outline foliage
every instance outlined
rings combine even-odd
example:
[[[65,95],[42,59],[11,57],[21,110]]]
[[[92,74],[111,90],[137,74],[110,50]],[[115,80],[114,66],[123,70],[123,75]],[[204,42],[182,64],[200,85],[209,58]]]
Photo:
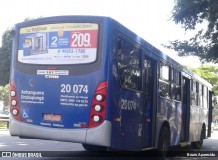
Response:
[[[213,90],[216,95],[218,95],[218,67],[216,66],[208,66],[202,65],[202,66],[198,68],[194,68],[188,67],[187,68],[203,78],[213,85]]]
[[[13,38],[12,33],[12,29],[10,29],[6,30],[3,34],[2,41],[2,47],[0,49],[0,57],[1,61],[0,66],[0,86],[3,86],[9,83],[9,79],[10,65],[12,49],[12,44]]]
[[[9,109],[9,84],[8,84],[4,86],[0,86],[0,101],[3,101],[4,105],[5,108],[3,109]]]
[[[7,127],[7,122],[0,122],[0,129],[6,129]]]
[[[177,40],[171,41],[169,45],[164,45],[168,48],[173,49],[178,52],[178,56],[190,56],[188,55],[198,56],[201,60],[201,61],[218,63],[218,56],[217,52],[218,48],[218,6],[217,0],[175,0],[175,5],[172,12],[172,20],[177,24],[181,24],[185,31],[190,30],[195,30],[199,31],[193,37],[188,40],[181,41]],[[197,30],[198,29],[199,24],[207,26],[203,26],[203,29]]]
[[[3,86],[9,83],[10,68],[10,64],[12,51],[12,47],[13,37],[12,28],[8,28],[3,34],[2,41],[2,47],[0,49],[0,57],[1,61],[0,66],[0,86]],[[23,21],[27,21],[35,19],[36,18],[32,18],[28,17]],[[37,17],[40,18],[44,18],[42,17]]]

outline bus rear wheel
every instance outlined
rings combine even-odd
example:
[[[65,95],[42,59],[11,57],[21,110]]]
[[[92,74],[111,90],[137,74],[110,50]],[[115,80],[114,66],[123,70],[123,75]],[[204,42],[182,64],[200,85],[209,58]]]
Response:
[[[107,147],[101,146],[92,145],[88,144],[82,144],[83,148],[88,151],[106,151],[107,149]]]
[[[158,146],[158,150],[160,151],[163,156],[166,156],[168,149],[169,151],[170,143],[170,132],[167,126],[165,125],[163,126],[162,126],[159,136]]]
[[[200,149],[202,147],[204,138],[205,136],[205,130],[203,126],[201,130],[200,140],[195,142],[192,142],[191,144],[192,148],[196,149]]]

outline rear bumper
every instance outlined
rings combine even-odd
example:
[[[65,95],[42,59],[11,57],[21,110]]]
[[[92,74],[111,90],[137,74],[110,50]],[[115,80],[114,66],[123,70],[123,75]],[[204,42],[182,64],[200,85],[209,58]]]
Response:
[[[17,121],[11,115],[10,118],[10,134],[13,136],[17,136],[29,138],[44,139],[53,140],[64,141],[80,143],[85,143],[94,145],[107,146],[109,147],[111,144],[111,130],[112,126],[110,121],[105,121],[99,126],[94,128],[76,129],[71,129],[55,128],[51,128],[33,125]]]

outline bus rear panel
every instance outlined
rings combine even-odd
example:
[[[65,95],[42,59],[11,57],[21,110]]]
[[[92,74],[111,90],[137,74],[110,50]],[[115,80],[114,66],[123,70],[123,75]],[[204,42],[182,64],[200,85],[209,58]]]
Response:
[[[101,19],[93,18],[82,18],[62,17],[66,22],[60,22],[61,18],[47,19],[41,19],[33,21],[21,23],[16,26],[15,33],[10,83],[11,87],[11,110],[12,116],[10,120],[11,123],[10,130],[11,135],[23,137],[48,139],[86,143],[108,146],[110,145],[110,133],[111,125],[106,115],[107,107],[107,72],[104,66],[103,54],[105,54],[102,48],[104,42],[100,40],[103,30],[103,23]],[[97,133],[98,141],[96,140],[96,136],[92,132]]]

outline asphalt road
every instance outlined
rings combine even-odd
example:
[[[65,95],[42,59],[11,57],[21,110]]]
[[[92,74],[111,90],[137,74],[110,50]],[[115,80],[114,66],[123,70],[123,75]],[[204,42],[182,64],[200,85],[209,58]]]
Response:
[[[156,157],[155,158],[151,158],[155,153],[154,151],[142,153],[141,152],[137,153],[133,152],[106,152],[88,152],[83,149],[82,145],[77,143],[65,142],[53,141],[43,140],[21,139],[17,137],[11,137],[8,130],[0,130],[0,150],[0,154],[4,154],[5,157],[8,154],[13,154],[13,156],[28,156],[31,154],[34,156],[43,156],[43,159],[65,159],[70,159],[66,157],[70,157],[72,159],[94,159],[92,160],[101,159],[114,159],[112,160],[119,159],[136,159],[136,158],[145,160],[147,156],[151,159],[161,159]],[[204,140],[204,144],[201,150],[195,150],[197,154],[200,151],[209,151],[211,153],[216,155],[216,157],[200,157],[196,156],[192,157],[180,156],[175,154],[178,150],[186,153],[192,153],[193,150],[188,146],[183,148],[179,147],[180,148],[173,148],[174,152],[170,158],[163,158],[167,160],[176,159],[182,160],[187,159],[206,159],[204,160],[213,159],[218,159],[218,131],[215,131],[212,135],[212,137],[208,139]],[[12,159],[24,159],[22,158],[9,158]],[[44,155],[48,156],[48,158],[45,158]],[[36,159],[34,158],[27,158],[30,159]]]
[[[81,144],[74,143],[68,142],[51,141],[47,140],[39,140],[33,139],[35,140],[29,139],[22,139],[18,137],[13,137],[9,135],[9,131],[7,130],[0,130],[0,151],[84,151],[84,150]]]

